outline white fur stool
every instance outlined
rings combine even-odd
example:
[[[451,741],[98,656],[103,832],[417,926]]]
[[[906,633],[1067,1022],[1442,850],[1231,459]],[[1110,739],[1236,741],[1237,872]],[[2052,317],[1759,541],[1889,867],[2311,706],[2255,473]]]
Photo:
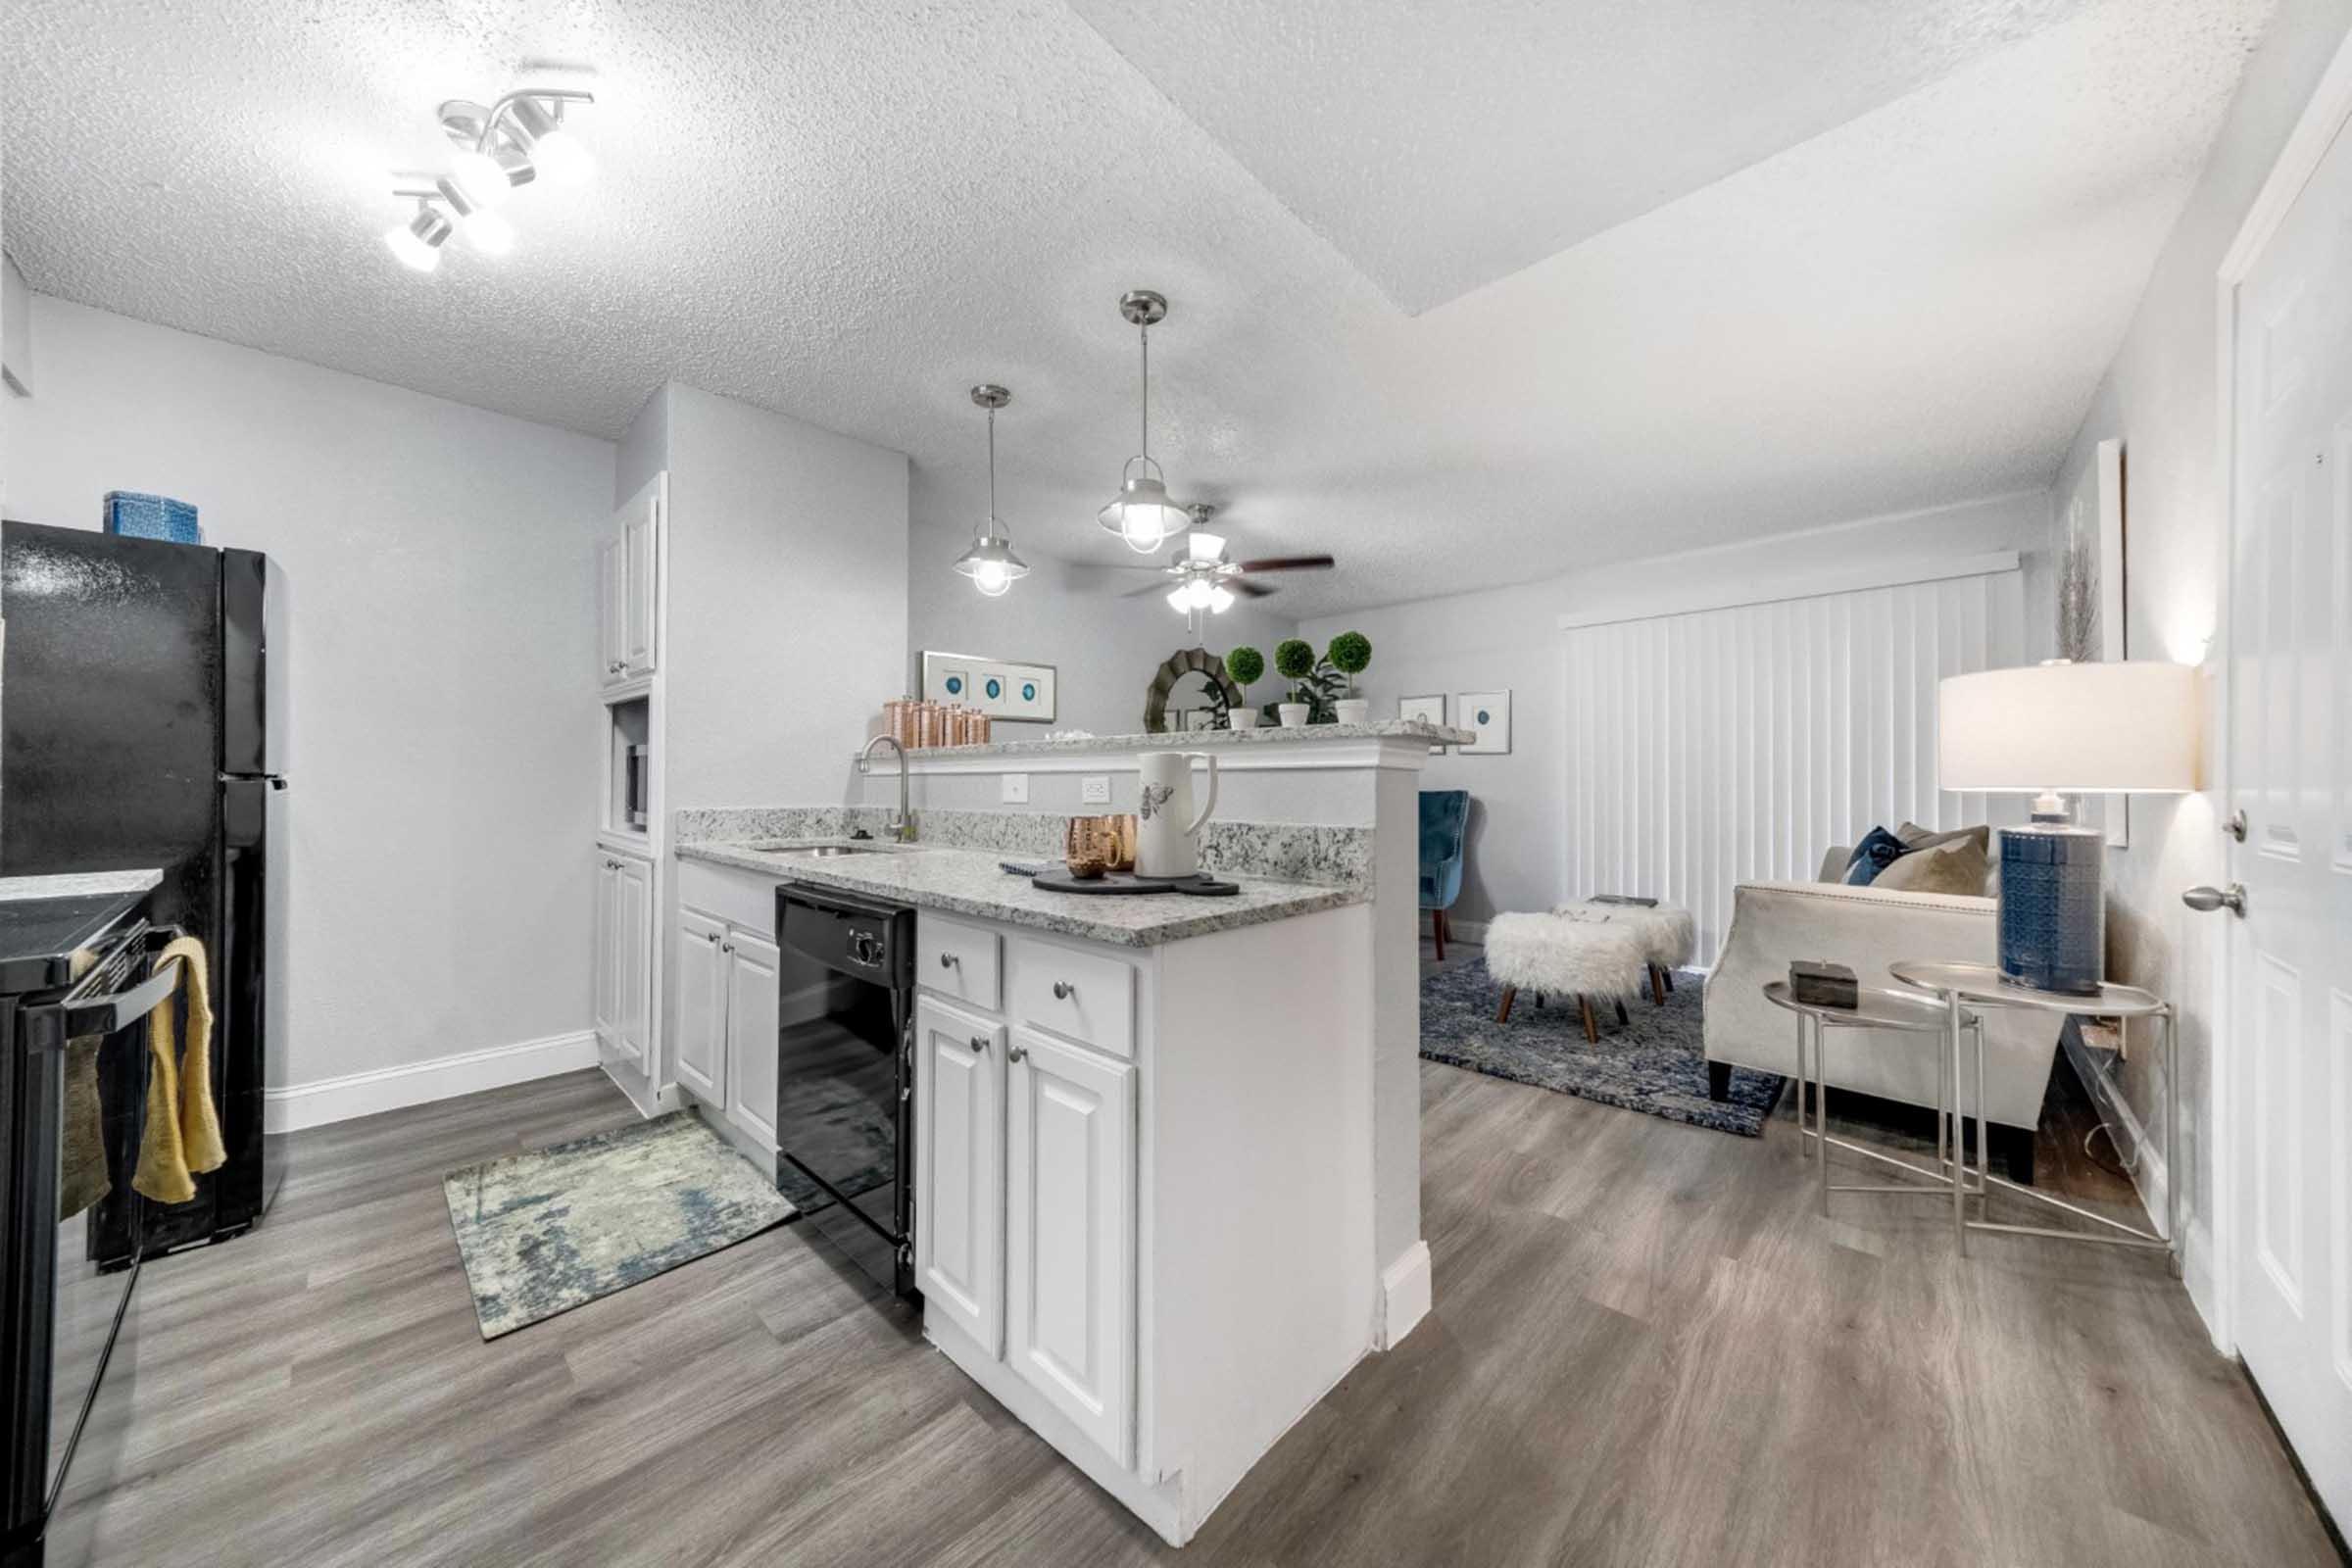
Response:
[[[1663,1005],[1666,994],[1673,990],[1672,971],[1690,962],[1695,951],[1695,922],[1689,909],[1663,902],[1652,906],[1590,900],[1554,906],[1553,914],[1621,924],[1632,928],[1643,945],[1649,991],[1655,1004]]]
[[[1613,1001],[1623,1023],[1623,1000],[1640,992],[1645,973],[1648,950],[1637,925],[1612,918],[1593,918],[1580,910],[1560,913],[1517,912],[1498,914],[1487,927],[1485,956],[1489,972],[1504,986],[1496,1022],[1507,1022],[1518,990],[1578,996],[1588,1042],[1597,1042],[1598,1032],[1592,1004],[1595,996]]]

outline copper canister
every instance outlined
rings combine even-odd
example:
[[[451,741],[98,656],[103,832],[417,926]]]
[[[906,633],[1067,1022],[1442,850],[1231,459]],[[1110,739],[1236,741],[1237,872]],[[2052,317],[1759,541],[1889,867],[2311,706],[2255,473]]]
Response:
[[[926,701],[917,705],[915,716],[916,747],[921,748],[935,747],[941,744],[939,733],[942,716],[939,704]]]

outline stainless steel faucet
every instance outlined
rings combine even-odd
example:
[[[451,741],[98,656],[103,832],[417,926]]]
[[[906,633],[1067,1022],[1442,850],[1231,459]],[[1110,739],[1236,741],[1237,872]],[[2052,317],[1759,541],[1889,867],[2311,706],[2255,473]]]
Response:
[[[860,775],[870,774],[870,760],[875,748],[882,744],[890,744],[898,755],[899,768],[899,801],[897,812],[888,824],[888,833],[892,840],[902,843],[914,843],[916,836],[915,823],[908,805],[908,774],[905,749],[893,735],[881,734],[873,737],[866,744],[858,762]]]

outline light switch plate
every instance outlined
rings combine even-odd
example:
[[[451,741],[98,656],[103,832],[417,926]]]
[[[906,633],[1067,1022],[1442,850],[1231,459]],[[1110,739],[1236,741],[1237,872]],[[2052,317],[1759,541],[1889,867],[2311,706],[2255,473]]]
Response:
[[[1029,799],[1029,776],[1024,773],[1006,773],[1002,777],[1002,802],[1011,804],[1026,804]]]
[[[1110,781],[1108,775],[1087,775],[1082,777],[1081,788],[1081,804],[1108,804],[1110,797]]]

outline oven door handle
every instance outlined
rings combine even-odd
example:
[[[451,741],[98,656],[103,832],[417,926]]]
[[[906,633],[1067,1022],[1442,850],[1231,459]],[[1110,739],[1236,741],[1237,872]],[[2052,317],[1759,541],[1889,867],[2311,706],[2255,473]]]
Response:
[[[71,995],[56,1004],[26,1008],[22,1015],[25,1041],[30,1050],[62,1050],[69,1041],[90,1035],[112,1035],[136,1023],[172,1000],[178,986],[181,960],[174,956],[143,983],[125,990],[91,999],[77,999]]]

